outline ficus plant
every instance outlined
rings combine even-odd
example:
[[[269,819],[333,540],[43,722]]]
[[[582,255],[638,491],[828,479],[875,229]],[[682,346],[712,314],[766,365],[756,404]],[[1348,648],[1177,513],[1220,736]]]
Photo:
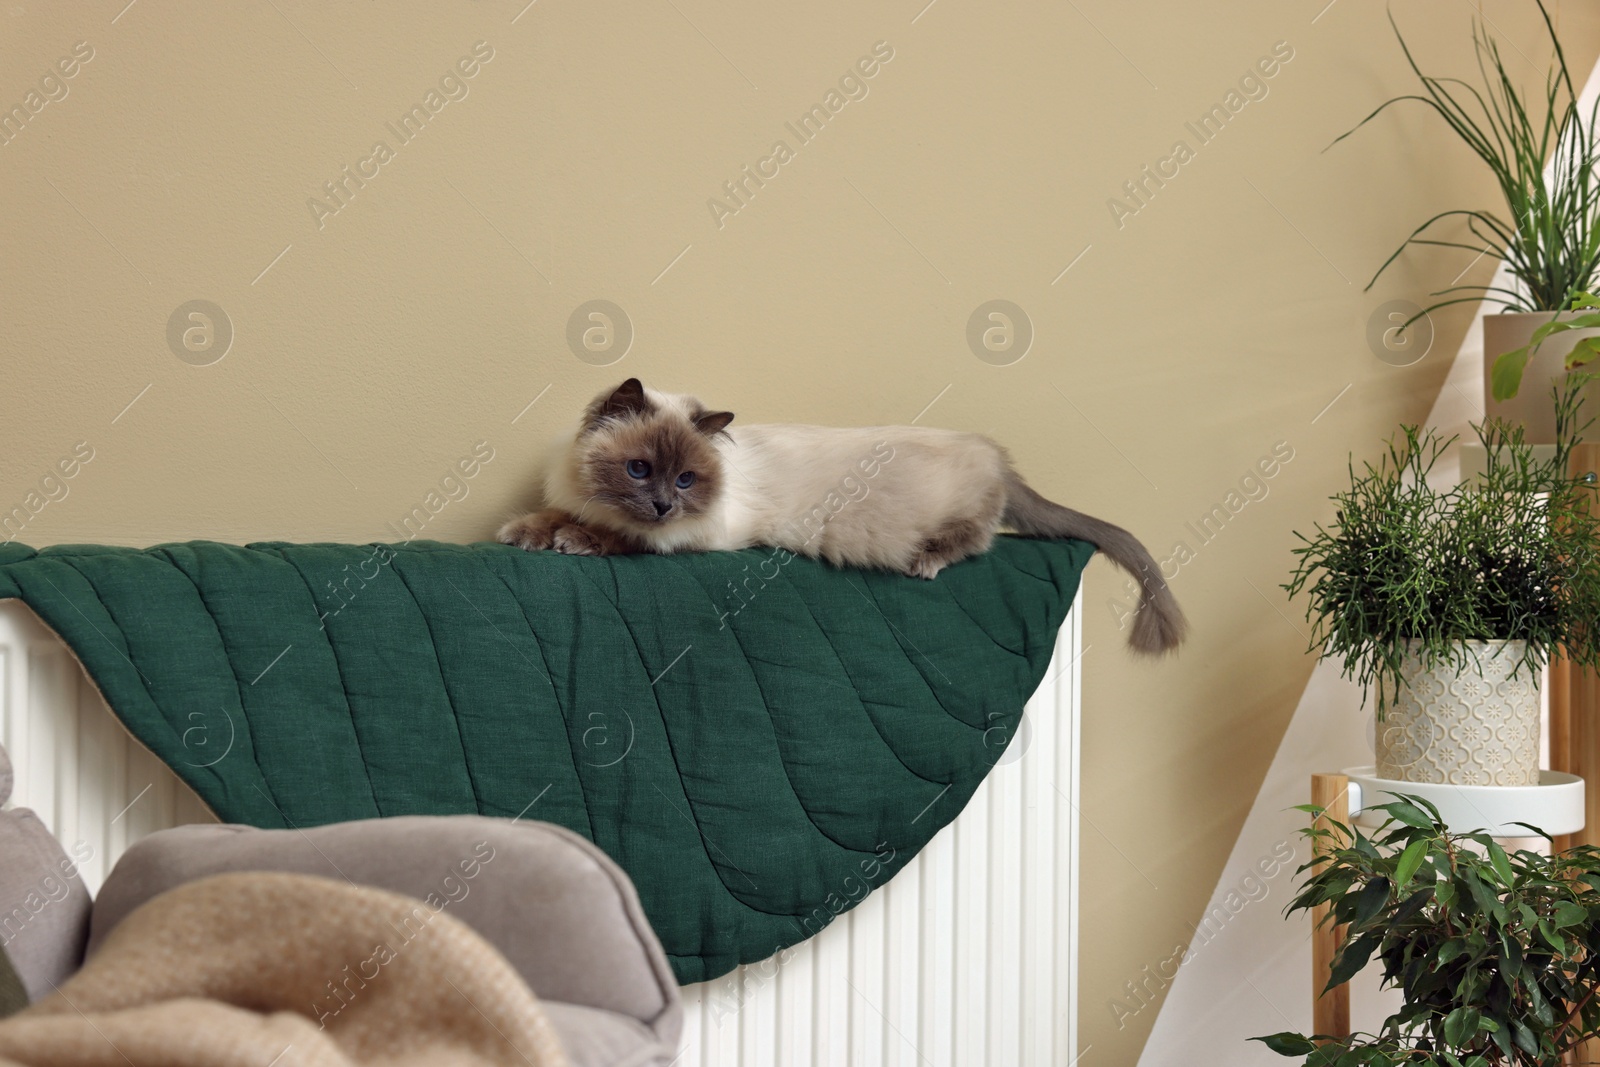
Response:
[[[1311,1036],[1287,1032],[1252,1039],[1312,1067],[1557,1067],[1564,1054],[1600,1032],[1600,849],[1584,845],[1549,856],[1525,849],[1509,853],[1485,832],[1451,833],[1434,807],[1419,797],[1398,795],[1394,801],[1375,807],[1387,816],[1370,837],[1360,827],[1328,819],[1322,808],[1301,806],[1314,820],[1302,833],[1313,843],[1313,858],[1299,869],[1305,880],[1287,913],[1330,905],[1324,922],[1348,926],[1345,940],[1335,956],[1326,990],[1346,982],[1377,958],[1384,985],[1401,991],[1404,1004],[1374,1033]]]

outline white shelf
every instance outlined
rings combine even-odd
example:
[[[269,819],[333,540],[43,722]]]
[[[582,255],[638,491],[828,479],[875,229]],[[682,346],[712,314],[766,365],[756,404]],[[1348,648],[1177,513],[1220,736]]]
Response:
[[[1377,827],[1388,814],[1372,809],[1395,798],[1389,794],[1410,794],[1430,801],[1438,810],[1450,830],[1457,832],[1486,831],[1495,837],[1530,837],[1531,833],[1517,822],[1535,826],[1552,835],[1573,833],[1583,828],[1585,820],[1585,784],[1581,777],[1544,769],[1538,786],[1470,786],[1408,782],[1379,778],[1373,766],[1345,769],[1342,773],[1350,779],[1349,802],[1352,819],[1365,828]]]

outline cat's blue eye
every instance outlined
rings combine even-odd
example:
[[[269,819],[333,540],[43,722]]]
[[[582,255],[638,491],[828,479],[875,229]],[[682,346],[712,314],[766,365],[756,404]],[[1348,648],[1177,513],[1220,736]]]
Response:
[[[648,477],[651,472],[651,467],[649,463],[642,460],[635,459],[627,462],[626,469],[629,476],[635,479],[643,479]]]
[[[676,486],[680,489],[687,489],[694,483],[696,475],[691,471],[685,471],[678,476],[675,482]]]

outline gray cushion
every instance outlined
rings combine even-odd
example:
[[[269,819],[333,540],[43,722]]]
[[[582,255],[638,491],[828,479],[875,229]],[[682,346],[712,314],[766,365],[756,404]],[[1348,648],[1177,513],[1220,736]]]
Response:
[[[101,890],[94,911],[88,952],[92,954],[114,925],[149,898],[179,884],[220,872],[266,870],[323,875],[399,892],[429,902],[471,926],[497,947],[543,1000],[597,1009],[600,1023],[628,1022],[624,1029],[596,1024],[597,1049],[616,1049],[623,1059],[577,1060],[585,1065],[653,1062],[624,1048],[623,1034],[631,1025],[643,1039],[664,1049],[676,1048],[683,1019],[676,981],[627,877],[600,849],[566,829],[546,823],[461,815],[399,817],[332,824],[305,830],[264,830],[232,825],[187,826],[152,834],[129,849],[119,860]]]
[[[673,1046],[662,1042],[656,1033],[632,1017],[589,1007],[546,1000],[542,1004],[573,1067],[665,1067],[673,1062],[677,1051]]]
[[[8,957],[30,1000],[39,999],[72,974],[81,963],[89,928],[91,899],[71,859],[33,812],[27,809],[0,810],[0,947]],[[0,805],[9,798],[13,782],[12,768],[4,749],[0,747]]]

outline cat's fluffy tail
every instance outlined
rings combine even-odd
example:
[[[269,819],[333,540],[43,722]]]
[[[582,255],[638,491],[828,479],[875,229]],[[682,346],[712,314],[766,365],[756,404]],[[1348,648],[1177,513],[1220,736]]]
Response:
[[[1141,591],[1128,646],[1139,654],[1158,655],[1176,650],[1187,629],[1186,618],[1160,572],[1160,568],[1145,546],[1125,529],[1049,501],[1030,487],[1015,471],[1007,471],[1007,493],[1003,521],[1014,530],[1027,536],[1076,538],[1090,543],[1139,582]]]

